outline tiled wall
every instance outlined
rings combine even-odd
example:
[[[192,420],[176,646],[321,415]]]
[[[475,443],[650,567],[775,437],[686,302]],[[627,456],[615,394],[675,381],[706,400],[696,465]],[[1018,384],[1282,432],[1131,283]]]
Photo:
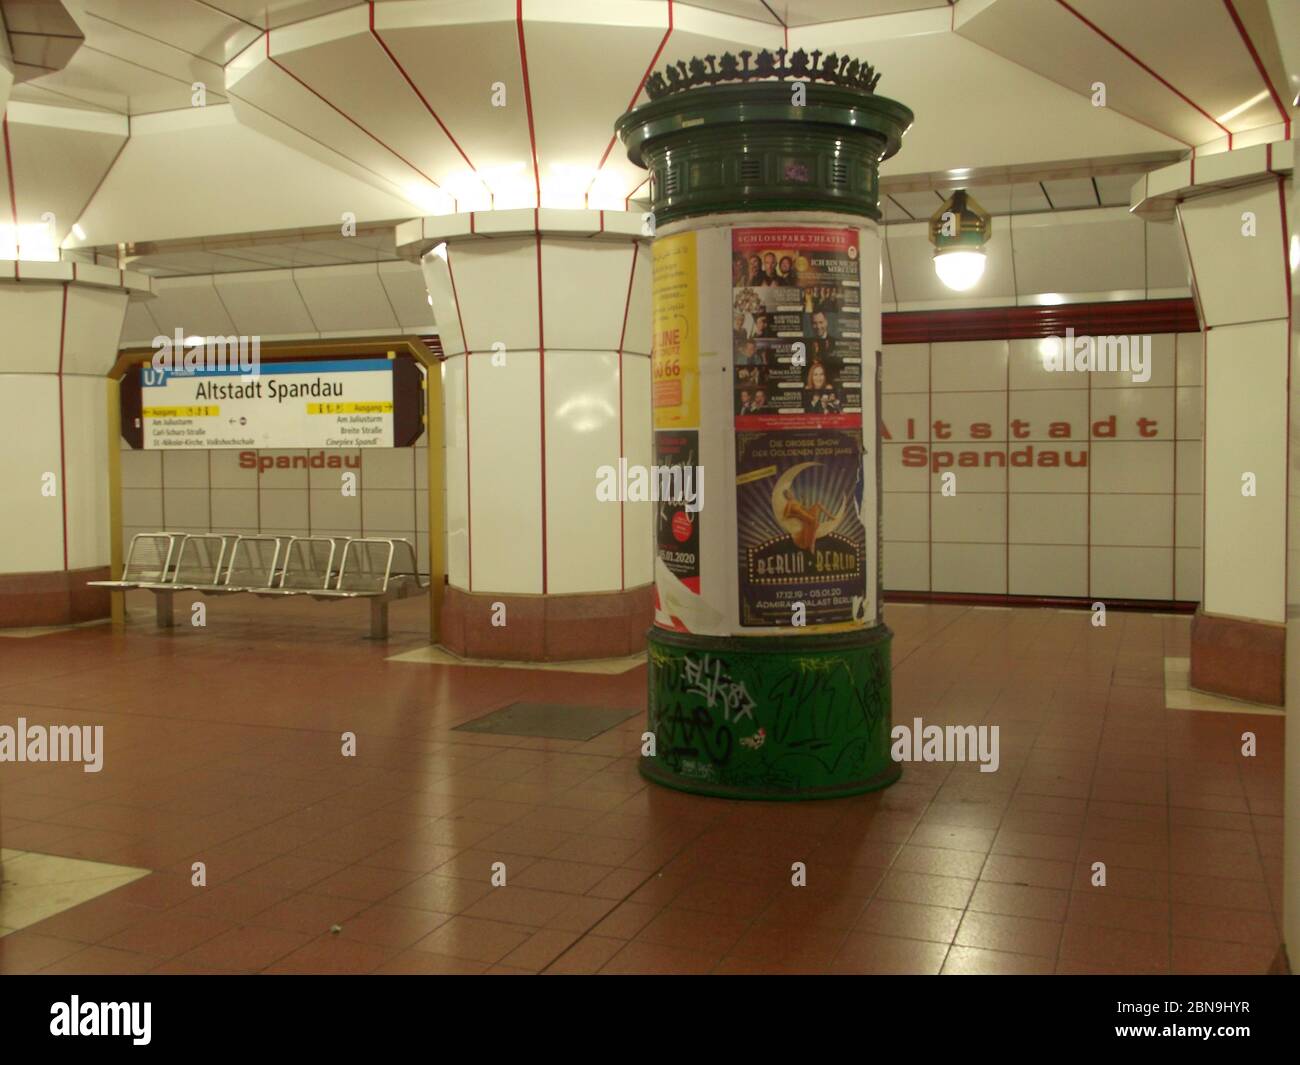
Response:
[[[158,451],[132,450],[123,443],[121,457],[124,549],[134,534],[162,529],[173,531],[400,537],[413,542],[422,570],[427,572],[428,549],[427,433],[414,447],[388,449],[259,451],[258,456],[337,456],[356,465],[339,468],[240,468],[240,450]],[[357,473],[357,495],[342,494],[342,472]]]
[[[892,438],[883,444],[884,579],[886,590],[1195,601],[1201,598],[1202,471],[1201,450],[1203,348],[1201,333],[1153,335],[1151,380],[1135,384],[1129,374],[1046,371],[1038,339],[895,345],[884,348],[882,418]],[[932,451],[974,452],[980,465],[946,467],[956,474],[955,495],[941,494],[941,471],[932,471]],[[985,460],[985,452],[1020,453],[1032,445],[1035,465],[1020,468]],[[1115,439],[1094,437],[1089,427],[1115,416]],[[1042,450],[1060,453],[1060,468],[1037,466]],[[1049,437],[1050,423],[1069,423],[1066,438]],[[973,438],[972,422],[990,426],[988,438]],[[1146,438],[1139,433],[1137,418],[1152,419]],[[1025,435],[1007,441],[1017,418]],[[944,422],[948,439],[936,438],[935,422]],[[925,465],[905,465],[925,448]],[[1065,466],[1065,451],[1086,466]]]

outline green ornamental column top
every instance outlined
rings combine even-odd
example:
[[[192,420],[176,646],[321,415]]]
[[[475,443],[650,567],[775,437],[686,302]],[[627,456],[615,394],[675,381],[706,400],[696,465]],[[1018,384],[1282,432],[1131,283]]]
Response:
[[[784,49],[680,61],[649,77],[645,87],[650,100],[622,115],[615,126],[632,162],[650,171],[651,202],[656,225],[694,216],[731,211],[836,211],[879,219],[878,169],[880,162],[896,153],[914,116],[906,106],[874,93],[880,76],[870,65],[849,57],[798,50],[788,56]]]

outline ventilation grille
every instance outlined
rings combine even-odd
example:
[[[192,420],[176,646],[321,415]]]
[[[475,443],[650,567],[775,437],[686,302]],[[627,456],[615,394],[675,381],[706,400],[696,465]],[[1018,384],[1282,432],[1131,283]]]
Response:
[[[741,159],[740,168],[740,180],[745,183],[751,183],[760,181],[762,177],[762,163],[760,159],[750,157],[746,157]]]
[[[833,188],[844,189],[848,188],[848,168],[845,162],[838,160],[832,163],[831,172],[831,184]]]
[[[665,170],[664,191],[664,195],[668,197],[674,196],[679,190],[680,180],[678,167],[670,167]]]

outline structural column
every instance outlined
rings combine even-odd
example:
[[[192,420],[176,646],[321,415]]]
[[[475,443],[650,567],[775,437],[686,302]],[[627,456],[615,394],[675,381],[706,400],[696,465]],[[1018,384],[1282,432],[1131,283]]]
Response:
[[[6,339],[0,358],[0,423],[8,427],[4,476],[0,481],[0,628],[61,625],[109,616],[110,596],[106,589],[86,588],[86,581],[107,578],[111,559],[110,484],[109,410],[113,397],[106,375],[113,366],[129,296],[149,294],[149,278],[109,268],[78,263],[9,261],[0,274],[0,334]]]
[[[421,261],[443,348],[449,586],[441,617],[442,643],[468,657],[523,660],[583,659],[626,655],[642,649],[651,617],[650,502],[620,489],[623,468],[649,463],[649,256],[639,214],[528,209],[428,217],[398,227],[399,252]]]
[[[1149,217],[1175,216],[1184,240],[1191,281],[1204,331],[1204,413],[1202,462],[1204,485],[1203,594],[1191,631],[1191,682],[1193,687],[1241,699],[1277,705],[1283,702],[1286,601],[1287,393],[1289,328],[1287,205],[1292,167],[1292,142],[1277,142],[1183,162],[1145,176],[1135,209]]]
[[[879,530],[880,244],[877,165],[896,152],[913,116],[904,106],[874,94],[875,72],[857,60],[797,52],[785,61],[767,53],[675,64],[646,84],[652,101],[625,114],[616,125],[633,162],[650,170],[654,227],[653,394],[656,463],[665,494],[657,508],[656,613],[649,646],[649,738],[640,764],[643,776],[686,791],[738,798],[820,798],[886,787],[901,771],[890,757],[890,634],[881,616]]]

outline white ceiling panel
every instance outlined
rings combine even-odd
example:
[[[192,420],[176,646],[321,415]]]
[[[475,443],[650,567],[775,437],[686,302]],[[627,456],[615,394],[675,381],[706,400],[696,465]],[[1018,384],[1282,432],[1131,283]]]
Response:
[[[1041,183],[1052,208],[1058,210],[1100,206],[1091,177],[1062,180],[1046,180]]]
[[[415,263],[398,261],[379,264],[378,274],[400,326],[405,330],[420,328],[432,331],[436,328],[433,313],[421,268]]]
[[[1189,288],[1189,277],[1182,237],[1176,222],[1162,223],[1145,223],[1146,245],[1146,277],[1148,290],[1164,290],[1176,288]]]
[[[211,277],[191,278],[160,278],[155,281],[155,298],[150,303],[150,313],[168,335],[178,327],[187,335],[228,335],[239,332],[220,298]]]
[[[258,28],[220,11],[214,6],[200,0],[83,0],[87,18],[83,27],[92,43],[108,39],[101,36],[110,25],[135,36],[137,45],[145,46],[148,41],[163,43],[175,50],[222,65],[259,36]]]
[[[349,265],[323,269],[294,270],[294,279],[317,329],[324,333],[345,333],[359,331],[396,331],[400,328],[375,265]]]
[[[1052,293],[1087,293],[1111,290],[1141,290],[1145,288],[1145,239],[1143,223],[1120,208],[1104,208],[1093,211],[1057,212],[1046,215],[1015,215],[1010,221],[1013,237],[1017,286],[1021,295]]]
[[[223,302],[238,325],[240,334],[273,336],[316,332],[317,328],[301,297],[292,272],[285,271],[263,271],[253,274],[228,274],[215,277],[215,285]]]
[[[1094,179],[1100,195],[1102,206],[1128,206],[1130,202],[1131,192],[1134,185],[1140,178],[1141,174],[1126,174],[1111,176],[1099,176]]]

